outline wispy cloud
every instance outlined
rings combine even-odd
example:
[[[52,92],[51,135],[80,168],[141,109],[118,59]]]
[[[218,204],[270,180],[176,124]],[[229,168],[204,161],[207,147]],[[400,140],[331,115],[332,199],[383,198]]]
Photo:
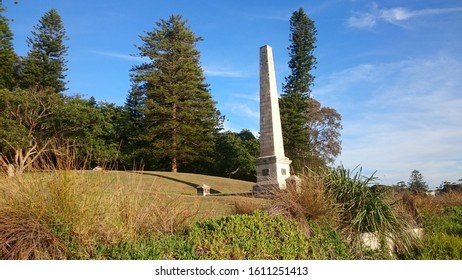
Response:
[[[255,102],[259,102],[260,100],[259,92],[255,92],[254,94],[239,94],[237,93],[232,95],[235,97],[240,99],[249,100]]]
[[[93,53],[104,56],[109,57],[115,58],[123,60],[133,61],[140,62],[146,62],[150,60],[148,58],[131,55],[123,53],[114,52],[108,51],[92,51]]]
[[[462,97],[459,92],[462,85],[462,61],[447,56],[440,56],[429,59],[410,59],[393,63],[361,65],[333,74],[324,80],[317,92],[322,92],[321,98],[334,97],[339,101],[336,108],[343,116],[342,154],[337,161],[352,169],[359,164],[371,171],[377,171],[377,175],[386,183],[392,184],[402,180],[407,181],[412,170],[417,168],[434,188],[445,180],[454,181],[462,177],[462,146],[459,141],[462,137]]]
[[[204,67],[204,73],[209,76],[218,77],[232,77],[237,78],[246,77],[247,75],[246,73],[242,71],[229,69],[225,68],[221,68],[209,67],[205,66],[207,67]]]
[[[238,116],[251,118],[252,122],[254,121],[258,121],[260,116],[259,111],[260,110],[256,110],[247,104],[243,103],[229,103],[228,102],[227,107],[229,107],[234,114],[238,115]]]
[[[355,12],[352,16],[348,18],[347,23],[348,27],[360,28],[365,29],[374,27],[378,22],[383,21],[394,24],[398,24],[400,22],[412,19],[417,17],[428,16],[440,15],[445,14],[462,12],[462,7],[442,8],[425,9],[415,10],[411,10],[404,7],[381,8],[374,2],[369,11]]]

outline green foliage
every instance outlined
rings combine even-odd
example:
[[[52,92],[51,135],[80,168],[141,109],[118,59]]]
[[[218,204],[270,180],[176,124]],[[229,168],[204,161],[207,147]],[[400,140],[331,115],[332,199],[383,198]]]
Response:
[[[249,130],[243,130],[239,133],[229,132],[219,133],[216,144],[216,174],[220,176],[252,181],[256,180],[256,167],[254,161],[258,157],[259,149],[259,142]]]
[[[290,58],[289,65],[291,73],[285,80],[283,87],[283,93],[279,100],[285,152],[292,161],[292,166],[296,173],[301,172],[305,167],[316,168],[333,162],[340,152],[340,124],[341,116],[333,108],[321,107],[320,103],[310,97],[311,87],[315,77],[309,72],[316,68],[317,61],[314,54],[317,32],[314,23],[306,14],[302,8],[292,14],[290,21],[290,41],[289,54]]]
[[[433,260],[462,260],[462,236],[455,236],[443,233],[438,233],[432,234],[423,239],[421,247],[419,247],[417,255],[412,259]]]
[[[412,254],[407,257],[410,259],[438,260],[462,260],[462,206],[446,208],[441,215],[426,215],[424,219],[424,224],[426,233],[421,243]]]
[[[289,57],[290,55],[289,67],[292,73],[285,80],[285,84],[283,84],[283,93],[280,99],[281,122],[283,131],[284,146],[286,154],[293,161],[292,165],[296,172],[302,170],[307,160],[310,156],[309,152],[308,133],[306,125],[309,121],[307,114],[309,109],[310,88],[315,77],[309,72],[315,68],[317,62],[314,53],[317,32],[313,22],[306,14],[301,7],[299,10],[294,12],[290,20],[290,29],[291,33],[290,38]]]
[[[462,239],[462,206],[457,206],[455,207],[451,207],[444,209],[442,215],[429,217],[427,216],[424,223],[426,224],[426,229],[431,232],[438,233],[438,232],[461,237]]]
[[[36,159],[42,154],[59,131],[53,124],[58,116],[57,113],[62,101],[61,96],[48,90],[22,90],[17,88],[13,91],[5,90],[0,90],[0,117],[0,157],[4,162],[0,161],[0,165],[5,165],[7,162],[15,164],[16,173],[20,174],[33,164]]]
[[[462,179],[461,179],[457,181],[459,182],[450,182],[446,181],[442,183],[438,189],[441,193],[446,193],[457,192],[462,193]]]
[[[284,94],[297,96],[309,97],[310,87],[313,83],[314,77],[310,72],[311,70],[316,68],[317,61],[314,55],[317,31],[313,21],[309,18],[302,8],[301,8],[293,13],[290,19],[290,29],[291,33],[290,40],[291,44],[289,48],[289,57],[290,55],[289,67],[291,70],[291,74],[285,78],[286,82],[283,87]]]
[[[420,194],[424,193],[428,190],[428,186],[424,179],[423,175],[417,170],[413,170],[411,173],[408,184],[409,189],[414,193],[416,194]]]
[[[70,257],[72,259],[125,260],[168,260],[172,259],[187,260],[198,259],[193,253],[193,248],[180,234],[172,234],[170,235],[161,235],[139,238],[135,240],[125,240],[111,244],[107,244],[103,242],[98,241],[87,255],[82,255],[82,252],[75,251]]]
[[[413,240],[411,235],[407,232],[408,228],[407,220],[396,211],[391,205],[386,203],[382,196],[383,192],[377,189],[373,192],[369,187],[375,180],[374,174],[369,177],[362,176],[360,168],[358,171],[351,171],[342,167],[334,169],[325,169],[323,177],[328,190],[341,208],[341,226],[350,233],[354,241],[360,241],[360,233],[375,233],[382,244],[385,248],[386,237],[392,239],[397,247],[400,251],[407,252],[411,249]]]
[[[202,259],[305,259],[308,248],[308,243],[306,237],[300,230],[297,224],[280,216],[270,216],[267,212],[257,211],[252,215],[237,215],[227,216],[217,219],[212,219],[193,224],[187,233],[187,238],[195,247],[195,253]]]
[[[65,96],[63,106],[61,106],[59,114],[60,118],[56,120],[55,127],[61,128],[63,137],[74,144],[77,148],[79,152],[79,158],[83,161],[90,161],[91,164],[101,165],[117,160],[119,155],[119,147],[123,132],[121,126],[125,125],[124,121],[127,117],[122,108],[111,103],[103,102],[96,104],[77,96]]]
[[[17,83],[16,66],[19,61],[19,59],[14,50],[13,43],[13,34],[9,27],[9,20],[2,15],[4,9],[0,4],[0,89],[5,89],[12,90]]]
[[[68,39],[61,17],[55,9],[52,9],[45,13],[32,32],[33,37],[29,37],[27,41],[29,47],[31,48],[23,62],[21,73],[21,87],[25,88],[34,87],[51,87],[57,92],[62,92],[66,90],[65,71],[67,70],[66,65],[66,58],[68,47],[63,44]]]
[[[215,103],[212,99],[199,61],[200,55],[195,45],[202,39],[195,36],[181,16],[172,16],[167,20],[162,20],[157,23],[157,28],[140,37],[144,44],[138,47],[141,57],[147,57],[151,61],[138,66],[133,67],[131,75],[134,89],[139,96],[146,96],[143,112],[147,126],[146,137],[152,144],[152,153],[162,161],[164,167],[169,166],[172,171],[176,172],[179,166],[183,166],[183,170],[192,171],[197,170],[204,166],[210,165],[214,148],[214,136],[221,121],[220,115],[215,107]]]
[[[310,223],[310,234],[309,243],[308,258],[318,260],[342,260],[355,259],[356,257],[352,252],[351,247],[348,242],[342,236],[339,231],[338,231],[326,224]]]
[[[305,166],[310,166],[313,168],[333,163],[341,151],[340,130],[342,129],[341,120],[341,116],[335,109],[328,107],[322,107],[320,103],[311,97],[309,100],[309,110],[307,114],[309,121],[306,125],[308,129],[308,138],[310,158],[308,158],[308,162],[305,162]]]

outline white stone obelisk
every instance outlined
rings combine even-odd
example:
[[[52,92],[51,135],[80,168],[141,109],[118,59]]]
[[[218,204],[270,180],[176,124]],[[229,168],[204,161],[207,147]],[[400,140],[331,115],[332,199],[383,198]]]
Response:
[[[260,48],[260,157],[256,160],[257,178],[257,183],[253,191],[264,191],[270,189],[286,189],[286,179],[290,177],[290,165],[291,161],[285,156],[284,151],[282,132],[280,117],[276,80],[272,50],[271,46],[265,45]]]

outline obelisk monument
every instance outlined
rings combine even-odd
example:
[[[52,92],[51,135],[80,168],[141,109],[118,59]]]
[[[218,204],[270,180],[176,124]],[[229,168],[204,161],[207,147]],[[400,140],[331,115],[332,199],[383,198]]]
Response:
[[[276,79],[274,65],[272,50],[271,46],[265,45],[260,48],[260,157],[256,160],[257,178],[257,183],[253,191],[263,191],[271,189],[286,189],[286,179],[290,177],[290,165],[291,161],[285,156],[284,151],[282,132],[278,100]]]

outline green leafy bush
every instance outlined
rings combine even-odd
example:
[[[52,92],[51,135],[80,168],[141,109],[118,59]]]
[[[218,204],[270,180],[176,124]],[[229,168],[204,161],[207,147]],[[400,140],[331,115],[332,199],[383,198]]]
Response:
[[[427,217],[428,230],[432,232],[443,233],[460,237],[462,238],[462,206],[455,207],[451,207],[444,209],[443,214],[438,216]]]
[[[445,208],[440,215],[425,215],[424,220],[425,228],[428,232],[425,236],[420,245],[408,258],[415,259],[444,260],[462,260],[462,206]]]
[[[412,259],[435,260],[462,260],[462,238],[459,236],[450,235],[445,233],[433,233],[426,236],[415,254],[411,257]]]
[[[173,259],[191,260],[198,258],[194,254],[192,245],[188,244],[183,236],[179,234],[165,234],[163,235],[153,235],[135,240],[126,240],[111,244],[106,244],[102,242],[97,243],[94,247],[91,258],[96,259],[131,260],[150,260]]]
[[[267,212],[257,211],[253,214],[235,215],[194,223],[187,233],[187,239],[195,246],[195,252],[200,259],[302,259],[306,258],[308,247],[308,243],[306,237],[301,231],[297,223],[280,216],[271,216]]]
[[[356,258],[351,249],[348,243],[342,236],[340,232],[331,227],[327,224],[321,225],[314,223],[310,223],[311,234],[310,235],[309,242],[308,259],[327,260],[342,260],[354,259]]]

